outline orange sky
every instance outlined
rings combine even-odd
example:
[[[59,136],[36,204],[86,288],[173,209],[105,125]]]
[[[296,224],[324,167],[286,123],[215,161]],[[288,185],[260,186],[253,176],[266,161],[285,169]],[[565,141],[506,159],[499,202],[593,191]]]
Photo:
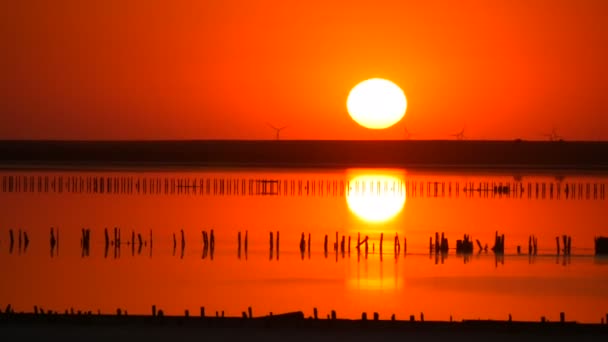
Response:
[[[445,139],[466,125],[465,135],[472,139],[544,139],[554,126],[565,139],[608,139],[608,64],[608,2],[601,0],[377,1],[254,1],[242,0],[208,1],[93,0],[17,1],[10,0],[0,3],[0,139],[27,138],[92,139],[271,139],[275,137],[266,122],[290,126],[281,134],[284,139],[403,139],[405,126],[419,139]],[[370,131],[354,123],[347,114],[345,103],[349,90],[361,80],[381,76],[400,84],[408,98],[408,111],[403,122],[385,131]]]

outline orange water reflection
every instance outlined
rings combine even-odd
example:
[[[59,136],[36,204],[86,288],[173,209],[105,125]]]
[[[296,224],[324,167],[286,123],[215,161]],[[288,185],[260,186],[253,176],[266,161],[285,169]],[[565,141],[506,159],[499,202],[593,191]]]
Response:
[[[0,308],[10,303],[18,310],[32,310],[33,306],[60,311],[70,307],[83,310],[113,312],[119,307],[134,313],[148,313],[153,303],[169,314],[181,314],[186,309],[197,313],[199,306],[205,306],[208,315],[224,310],[226,314],[237,316],[250,305],[254,308],[254,315],[299,310],[309,315],[316,306],[322,315],[336,309],[339,317],[359,318],[362,311],[377,311],[384,319],[395,313],[401,320],[424,311],[426,319],[506,318],[510,312],[515,319],[538,320],[542,315],[557,321],[560,311],[565,311],[568,319],[597,322],[605,314],[608,289],[607,264],[591,256],[593,236],[608,233],[601,225],[608,220],[605,198],[553,198],[485,197],[464,192],[464,184],[489,180],[504,182],[513,180],[507,175],[407,173],[407,204],[399,214],[382,223],[370,223],[354,217],[347,204],[346,184],[355,176],[347,171],[300,171],[280,172],[263,170],[235,171],[209,171],[132,173],[126,172],[49,172],[45,174],[89,177],[95,175],[153,178],[210,180],[218,183],[217,192],[184,187],[172,193],[170,180],[167,193],[156,193],[137,191],[126,194],[105,193],[43,192],[0,192],[0,267],[4,275],[0,288]],[[506,234],[507,255],[503,264],[490,253],[471,256],[467,262],[452,252],[442,262],[427,254],[428,237],[436,231],[445,232],[451,244],[465,233],[490,243],[496,229]],[[154,247],[151,256],[148,245],[140,253],[123,244],[120,258],[104,257],[103,227],[121,227],[123,241],[129,240],[131,232],[141,233],[154,232]],[[350,254],[331,249],[336,234],[356,239],[357,232],[368,235],[376,248],[367,255],[357,253],[352,242]],[[31,242],[27,251],[8,253],[8,228],[27,230]],[[574,255],[569,260],[554,255],[554,236],[567,233],[572,235]],[[201,232],[214,228],[217,248],[213,259],[202,257]],[[540,256],[516,255],[516,245],[525,245],[530,234],[538,236]],[[51,258],[49,251],[49,226],[60,227],[61,243],[59,256]],[[81,259],[79,230],[83,227],[91,228],[91,255]],[[186,244],[184,258],[172,251],[172,234],[184,228]],[[574,176],[563,181],[586,184],[607,184],[605,177]],[[407,237],[408,256],[394,254],[392,239],[397,232],[401,241]],[[248,231],[249,250],[239,258],[237,252],[237,233]],[[311,252],[302,258],[298,247],[302,232],[311,234]],[[280,230],[280,252],[269,255],[269,234]],[[220,179],[238,180],[239,192],[220,192]],[[536,176],[529,178],[531,183],[555,181],[552,177]],[[379,254],[379,237],[382,232],[385,240],[384,255]],[[273,180],[272,187],[265,188],[254,180]],[[328,254],[322,250],[325,234],[330,240]],[[445,183],[444,195],[432,185]],[[34,175],[38,173],[4,171],[0,176],[12,173]]]

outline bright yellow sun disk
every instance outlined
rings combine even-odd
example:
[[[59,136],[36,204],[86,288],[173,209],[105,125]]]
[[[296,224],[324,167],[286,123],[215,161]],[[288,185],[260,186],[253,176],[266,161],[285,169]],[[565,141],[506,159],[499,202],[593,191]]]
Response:
[[[370,223],[380,223],[388,221],[395,217],[403,210],[406,199],[406,193],[404,181],[396,176],[386,175],[375,175],[367,174],[354,177],[350,182],[350,189],[348,189],[346,198],[348,207],[351,212],[359,218]]]
[[[394,83],[385,79],[373,78],[364,81],[355,86],[351,91],[347,99],[347,109],[352,119],[362,126],[372,129],[382,129],[387,128],[397,123],[404,117],[407,107],[407,102],[404,92]]]

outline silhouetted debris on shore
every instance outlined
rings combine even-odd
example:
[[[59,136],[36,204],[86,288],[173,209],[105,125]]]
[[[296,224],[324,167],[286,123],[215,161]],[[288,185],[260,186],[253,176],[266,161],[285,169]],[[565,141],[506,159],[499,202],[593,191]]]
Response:
[[[595,238],[595,255],[608,255],[608,237],[607,237],[600,236]],[[608,321],[608,316],[607,319]]]

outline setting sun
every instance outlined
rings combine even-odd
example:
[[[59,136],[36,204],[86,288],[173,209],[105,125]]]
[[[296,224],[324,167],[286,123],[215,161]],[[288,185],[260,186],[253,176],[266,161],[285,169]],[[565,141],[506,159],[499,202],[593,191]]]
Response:
[[[390,81],[378,78],[373,78],[364,81],[355,86],[351,91],[347,100],[347,109],[352,119],[362,126],[371,129],[382,129],[387,128],[395,124],[401,120],[405,114],[407,106],[407,100],[402,90],[397,85]]]

